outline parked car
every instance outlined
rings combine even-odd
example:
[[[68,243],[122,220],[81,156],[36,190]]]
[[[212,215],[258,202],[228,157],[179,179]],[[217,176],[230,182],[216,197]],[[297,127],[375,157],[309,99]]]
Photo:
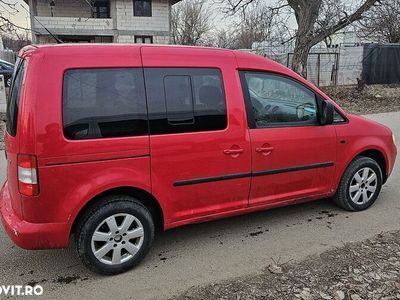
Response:
[[[374,203],[393,168],[397,152],[392,132],[389,128],[362,117],[347,113],[320,90],[292,71],[273,61],[245,52],[208,48],[144,45],[57,45],[53,46],[28,46],[20,52],[8,109],[8,117],[6,138],[7,178],[0,195],[0,208],[4,227],[13,241],[24,249],[66,248],[73,233],[78,253],[83,263],[93,271],[105,274],[116,274],[130,269],[139,263],[150,249],[157,228],[164,230],[191,223],[195,223],[323,198],[330,197],[342,208],[351,211],[365,210]]]
[[[3,60],[0,60],[0,75],[4,75],[4,81],[7,88],[8,86],[8,89],[11,85],[12,77],[14,70],[14,65],[10,63]]]

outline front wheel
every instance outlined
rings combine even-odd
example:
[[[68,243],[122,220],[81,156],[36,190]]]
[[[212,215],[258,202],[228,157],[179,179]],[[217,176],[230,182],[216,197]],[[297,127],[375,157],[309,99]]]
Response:
[[[337,205],[346,210],[353,211],[360,211],[368,208],[375,202],[380,192],[382,185],[382,172],[378,163],[374,160],[370,158],[361,156],[354,159],[343,174],[340,184],[334,199]]]
[[[90,269],[98,273],[110,275],[124,272],[134,267],[143,259],[150,249],[154,236],[154,223],[148,210],[133,198],[126,196],[113,196],[105,198],[100,204],[94,206],[86,212],[79,224],[76,241],[78,254],[85,265]]]

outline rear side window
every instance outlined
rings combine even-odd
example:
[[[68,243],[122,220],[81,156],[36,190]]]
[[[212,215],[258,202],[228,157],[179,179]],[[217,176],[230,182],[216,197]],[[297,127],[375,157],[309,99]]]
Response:
[[[147,68],[145,71],[146,90],[147,94],[151,134],[161,134],[205,131],[224,130],[227,126],[227,118],[226,103],[221,72],[217,69],[185,68]]]
[[[148,135],[148,130],[147,111],[144,87],[143,74],[142,69],[124,68],[110,68],[108,69],[79,69],[67,71],[64,76],[63,95],[63,116],[64,134],[69,139],[77,140],[82,139],[105,138],[133,136]]]
[[[25,61],[19,59],[16,63],[16,68],[14,72],[13,79],[14,77],[11,87],[11,91],[7,103],[7,123],[6,127],[8,132],[11,136],[16,136],[17,127],[18,119],[18,112],[20,100],[21,90],[22,88],[24,75],[26,66],[25,65]]]

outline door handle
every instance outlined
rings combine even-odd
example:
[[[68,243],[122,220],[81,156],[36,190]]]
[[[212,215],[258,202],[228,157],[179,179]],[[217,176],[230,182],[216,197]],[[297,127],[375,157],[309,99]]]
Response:
[[[223,151],[224,154],[229,155],[236,155],[240,154],[244,152],[244,149],[227,149]]]
[[[254,150],[258,153],[265,153],[272,152],[274,149],[274,147],[259,147]]]

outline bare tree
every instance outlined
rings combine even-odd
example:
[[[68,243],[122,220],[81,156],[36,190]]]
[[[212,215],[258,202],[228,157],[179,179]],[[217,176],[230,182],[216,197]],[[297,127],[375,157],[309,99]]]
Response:
[[[291,68],[306,78],[307,72],[307,61],[309,52],[311,47],[323,41],[331,35],[351,24],[362,19],[365,13],[375,5],[380,0],[358,0],[352,5],[346,5],[345,1],[339,0],[278,0],[273,9],[279,11],[289,9],[294,15],[297,25],[293,38],[295,37],[295,47]],[[225,5],[226,13],[234,14],[246,8],[254,2],[263,0],[217,0]]]
[[[390,43],[400,43],[400,2],[397,0],[386,0],[379,3],[368,12],[363,19],[358,22],[360,28],[360,32],[362,37],[367,37]]]
[[[233,29],[231,28],[221,28],[223,29],[219,29],[210,31],[205,40],[204,45],[207,46],[222,48],[233,49],[235,48],[236,41],[235,37],[235,33]]]
[[[171,13],[171,41],[173,44],[190,45],[198,45],[204,43],[207,35],[212,30],[212,15],[210,10],[206,8],[203,0],[184,0],[184,1],[173,6]]]
[[[239,21],[234,24],[235,32],[235,40],[236,42],[234,47],[240,49],[247,49],[252,48],[252,45],[256,42],[262,42],[266,40],[276,39],[278,32],[278,28],[277,11],[261,2],[256,2],[244,8],[241,12]]]

